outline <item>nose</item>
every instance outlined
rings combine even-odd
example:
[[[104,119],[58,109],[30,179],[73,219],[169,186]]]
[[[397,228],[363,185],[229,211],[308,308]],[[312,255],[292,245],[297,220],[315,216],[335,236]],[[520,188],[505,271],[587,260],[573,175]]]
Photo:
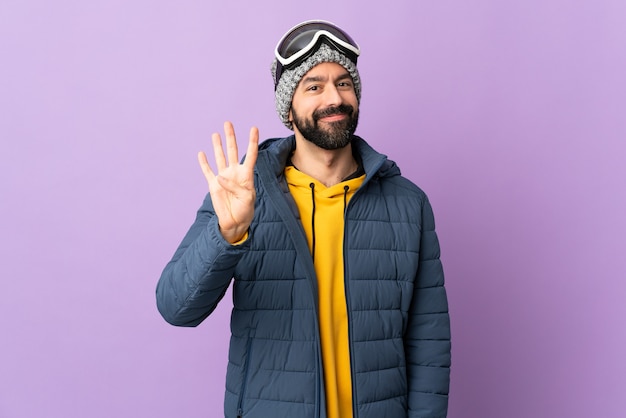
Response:
[[[336,106],[342,103],[343,101],[341,94],[337,86],[332,83],[328,83],[328,85],[324,90],[324,100],[326,106]]]

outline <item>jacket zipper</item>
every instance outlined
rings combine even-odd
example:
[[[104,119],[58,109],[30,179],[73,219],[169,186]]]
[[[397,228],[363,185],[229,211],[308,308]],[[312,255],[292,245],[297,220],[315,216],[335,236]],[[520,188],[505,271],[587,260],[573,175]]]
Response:
[[[348,322],[349,353],[350,355],[350,368],[352,392],[352,418],[358,418],[358,413],[356,401],[356,391],[354,367],[354,354],[353,339],[351,321],[351,303],[349,295],[348,267],[346,262],[347,236],[347,216],[348,208],[361,188],[362,186],[357,189],[344,210],[344,237],[343,241],[344,281],[344,288],[347,312]]]
[[[318,297],[316,291],[316,287],[312,282],[316,280],[316,276],[311,258],[312,278],[309,282],[311,286],[315,315],[314,315],[317,332],[316,350],[317,358],[317,365],[316,382],[317,388],[316,401],[316,415],[318,418],[325,417],[325,405],[321,405],[324,398],[323,367],[321,357],[321,349],[320,345]],[[261,181],[267,190],[271,200],[276,200],[279,208],[281,203],[286,201],[283,195],[283,191],[280,187],[273,174],[272,170],[266,170],[259,168],[258,171]],[[296,236],[301,230],[297,225],[297,220],[292,216],[281,216],[286,225],[288,230]],[[257,165],[265,165],[265,167],[271,167],[267,154],[259,161],[257,161]],[[311,256],[306,241],[306,237],[302,236],[306,250],[304,254]],[[243,411],[240,400],[240,405],[238,410],[241,415],[238,418],[242,416]],[[286,213],[292,214],[289,208],[285,205]],[[298,246],[296,243],[296,251],[301,255],[298,250]],[[284,177],[281,181],[285,182]]]

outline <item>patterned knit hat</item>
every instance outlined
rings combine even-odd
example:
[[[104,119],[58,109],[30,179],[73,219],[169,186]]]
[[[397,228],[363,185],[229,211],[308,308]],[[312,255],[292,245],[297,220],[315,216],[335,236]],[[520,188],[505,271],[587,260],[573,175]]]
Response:
[[[337,63],[344,67],[348,72],[353,80],[356,97],[359,102],[361,97],[361,80],[355,62],[348,57],[341,49],[335,47],[333,43],[329,42],[320,42],[315,52],[294,68],[284,69],[277,80],[277,72],[278,62],[276,57],[272,64],[271,70],[275,86],[275,103],[277,112],[282,122],[288,129],[293,130],[292,124],[289,120],[289,113],[294,93],[300,81],[307,72],[320,63],[331,62]]]

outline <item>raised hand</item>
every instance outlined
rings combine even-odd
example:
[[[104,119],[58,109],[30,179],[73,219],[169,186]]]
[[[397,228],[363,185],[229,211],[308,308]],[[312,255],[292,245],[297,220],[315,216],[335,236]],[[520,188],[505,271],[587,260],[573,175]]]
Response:
[[[245,161],[240,165],[239,160],[236,137],[232,123],[224,122],[224,128],[226,139],[226,156],[223,149],[221,137],[217,132],[212,135],[213,148],[217,167],[217,174],[213,171],[208,163],[206,155],[203,151],[198,153],[198,161],[207,181],[214,209],[217,216],[221,233],[228,242],[233,243],[241,240],[245,235],[253,218],[256,194],[254,186],[254,177],[253,172],[257,157],[259,136],[258,129],[254,127],[250,129],[249,141]]]

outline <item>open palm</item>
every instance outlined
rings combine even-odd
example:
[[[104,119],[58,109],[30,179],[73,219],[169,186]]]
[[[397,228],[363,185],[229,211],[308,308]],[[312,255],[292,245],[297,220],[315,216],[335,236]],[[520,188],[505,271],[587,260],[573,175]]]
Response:
[[[254,166],[256,162],[258,151],[258,129],[254,127],[250,130],[249,141],[245,160],[240,165],[239,160],[237,141],[232,123],[224,122],[224,128],[226,139],[226,155],[223,151],[221,136],[217,132],[212,135],[213,148],[217,167],[217,175],[211,168],[204,152],[198,152],[198,160],[207,181],[215,213],[218,218],[220,231],[226,240],[231,243],[239,241],[244,237],[253,219],[256,194],[254,186]]]

